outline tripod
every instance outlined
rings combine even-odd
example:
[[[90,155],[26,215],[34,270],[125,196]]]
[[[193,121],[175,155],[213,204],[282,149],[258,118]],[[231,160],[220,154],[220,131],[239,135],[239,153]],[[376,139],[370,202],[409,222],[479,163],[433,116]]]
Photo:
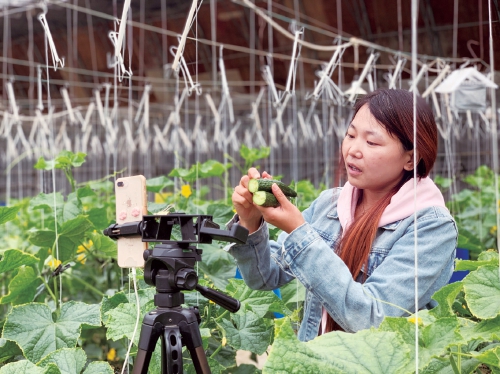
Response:
[[[231,231],[218,230],[219,226],[211,221],[211,216],[188,215],[178,213],[165,216],[144,216],[143,221],[111,226],[103,232],[115,240],[122,236],[142,235],[143,241],[161,242],[154,249],[145,251],[144,281],[156,288],[154,303],[157,308],[145,314],[142,325],[137,354],[133,369],[133,374],[147,374],[150,361],[158,339],[161,338],[161,374],[177,374],[183,372],[182,346],[186,346],[189,352],[197,373],[204,374],[211,373],[202,343],[199,327],[201,318],[197,307],[183,308],[184,296],[182,290],[196,290],[209,299],[231,312],[237,312],[241,306],[239,301],[224,294],[198,284],[198,277],[194,268],[197,261],[201,261],[202,250],[189,244],[196,243],[211,243],[212,239],[242,243],[246,242],[248,230],[234,224]],[[182,240],[176,241],[170,240],[172,228],[177,223],[180,227]]]

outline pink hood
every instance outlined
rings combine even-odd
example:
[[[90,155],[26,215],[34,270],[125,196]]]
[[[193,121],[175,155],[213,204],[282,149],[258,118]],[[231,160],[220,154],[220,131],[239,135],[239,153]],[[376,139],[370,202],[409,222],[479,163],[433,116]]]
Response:
[[[415,213],[414,192],[414,180],[412,179],[403,185],[400,189],[391,199],[391,201],[384,211],[379,222],[378,227],[406,218]],[[439,189],[429,177],[418,180],[416,191],[417,200],[416,207],[417,211],[434,206],[445,207],[444,199]],[[339,219],[344,231],[353,220],[358,196],[359,190],[347,182],[344,186],[340,194],[337,207]]]

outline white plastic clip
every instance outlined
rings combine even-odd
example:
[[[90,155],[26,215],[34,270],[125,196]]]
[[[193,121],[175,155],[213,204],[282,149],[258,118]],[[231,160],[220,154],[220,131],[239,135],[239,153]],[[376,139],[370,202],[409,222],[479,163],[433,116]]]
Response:
[[[295,92],[296,71],[298,63],[298,59],[300,55],[301,47],[298,43],[300,37],[303,33],[304,28],[297,29],[295,23],[292,23],[291,27],[295,35],[294,42],[290,64],[287,81],[285,91],[285,93],[292,94]]]
[[[12,111],[13,117],[15,122],[19,122],[19,109],[17,105],[14,93],[12,81],[8,80],[6,83],[7,88],[7,92],[9,100],[10,107]]]
[[[60,59],[57,52],[48,24],[46,18],[46,11],[43,12],[45,13],[41,13],[38,17],[38,18],[44,29],[48,42],[51,53],[53,64],[54,71],[56,71],[59,64],[62,69],[64,66],[64,58]]]
[[[195,91],[197,95],[201,95],[202,91],[201,85],[199,83],[195,83],[193,80],[183,56],[180,56],[180,69],[182,73],[184,79],[185,85],[188,90],[188,95],[190,96],[193,91]],[[172,54],[175,50],[178,50],[176,46],[171,46],[170,50]],[[178,73],[179,68],[178,67],[176,73]],[[172,66],[172,70],[174,70],[173,65]]]
[[[222,91],[228,106],[230,121],[230,123],[234,123],[234,113],[233,109],[232,100],[230,96],[229,88],[226,74],[225,67],[223,59],[223,46],[221,45],[220,49],[219,62],[219,66],[221,73]]]
[[[409,89],[409,92],[413,92],[416,88],[417,90],[417,86],[420,81],[425,73],[426,73],[428,69],[428,65],[427,64],[423,64],[416,77],[414,81],[411,82],[411,85]],[[418,94],[418,89],[417,92]]]
[[[108,68],[114,68],[116,65],[118,68],[118,78],[119,82],[122,82],[125,76],[131,77],[133,74],[131,70],[127,70],[125,66],[123,57],[121,53],[120,49],[118,49],[118,41],[120,34],[113,31],[108,32],[108,36],[112,43],[115,48],[115,55],[111,59],[108,54]],[[117,50],[120,52],[116,55]],[[121,31],[121,24],[120,29]]]
[[[267,64],[262,67],[262,77],[269,87],[274,98],[274,104],[275,106],[279,104],[280,100],[274,81],[270,68]]]
[[[400,77],[402,70],[402,69],[406,63],[406,59],[403,59],[399,58],[394,71],[390,76],[389,89],[396,89],[396,82],[399,77]]]
[[[36,108],[41,111],[43,111],[44,107],[42,99],[42,67],[43,66],[39,65],[37,67],[37,87],[38,99],[38,103]]]
[[[68,112],[68,114],[70,121],[71,124],[75,124],[77,122],[73,110],[70,100],[68,92],[66,88],[64,87],[60,89],[60,91],[62,96]]]
[[[358,89],[359,89],[366,76],[372,68],[374,62],[378,56],[377,54],[373,53],[371,53],[368,60],[365,65],[363,70],[358,80],[354,82],[352,88],[351,86],[352,91],[350,93],[348,101],[352,103],[355,97],[356,97],[358,93]]]

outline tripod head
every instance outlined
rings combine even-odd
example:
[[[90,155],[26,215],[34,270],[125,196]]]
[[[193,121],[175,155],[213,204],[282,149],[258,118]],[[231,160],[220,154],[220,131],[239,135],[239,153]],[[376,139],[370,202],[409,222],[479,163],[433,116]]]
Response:
[[[155,248],[144,251],[144,280],[148,284],[156,287],[157,293],[154,300],[157,307],[166,308],[179,307],[184,301],[184,295],[179,291],[184,290],[196,290],[206,297],[219,305],[232,312],[238,311],[240,306],[239,301],[217,291],[198,284],[198,277],[194,268],[196,262],[202,260],[202,249],[196,247],[195,243],[208,244],[215,240],[244,244],[248,236],[248,230],[237,224],[233,225],[231,230],[221,230],[218,224],[212,221],[212,215],[189,215],[182,213],[171,213],[167,215],[145,215],[142,221],[110,225],[103,233],[115,240],[121,237],[141,236],[143,242],[156,242]],[[180,238],[173,239],[172,234],[175,226],[179,226]]]

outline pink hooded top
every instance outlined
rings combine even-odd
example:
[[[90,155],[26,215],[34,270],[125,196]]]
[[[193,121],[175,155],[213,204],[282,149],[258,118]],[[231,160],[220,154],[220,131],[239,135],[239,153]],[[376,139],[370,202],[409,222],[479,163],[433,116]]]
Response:
[[[415,208],[414,179],[410,180],[403,185],[397,193],[393,195],[389,204],[384,211],[377,226],[381,227],[393,222],[404,219],[412,215],[417,211],[434,206],[445,207],[445,201],[439,189],[429,177],[419,179],[417,184],[416,193],[416,211]],[[344,186],[339,196],[337,204],[337,212],[344,233],[353,220],[359,194],[359,190],[348,182]],[[325,332],[327,312],[323,307],[321,326],[322,335]]]

